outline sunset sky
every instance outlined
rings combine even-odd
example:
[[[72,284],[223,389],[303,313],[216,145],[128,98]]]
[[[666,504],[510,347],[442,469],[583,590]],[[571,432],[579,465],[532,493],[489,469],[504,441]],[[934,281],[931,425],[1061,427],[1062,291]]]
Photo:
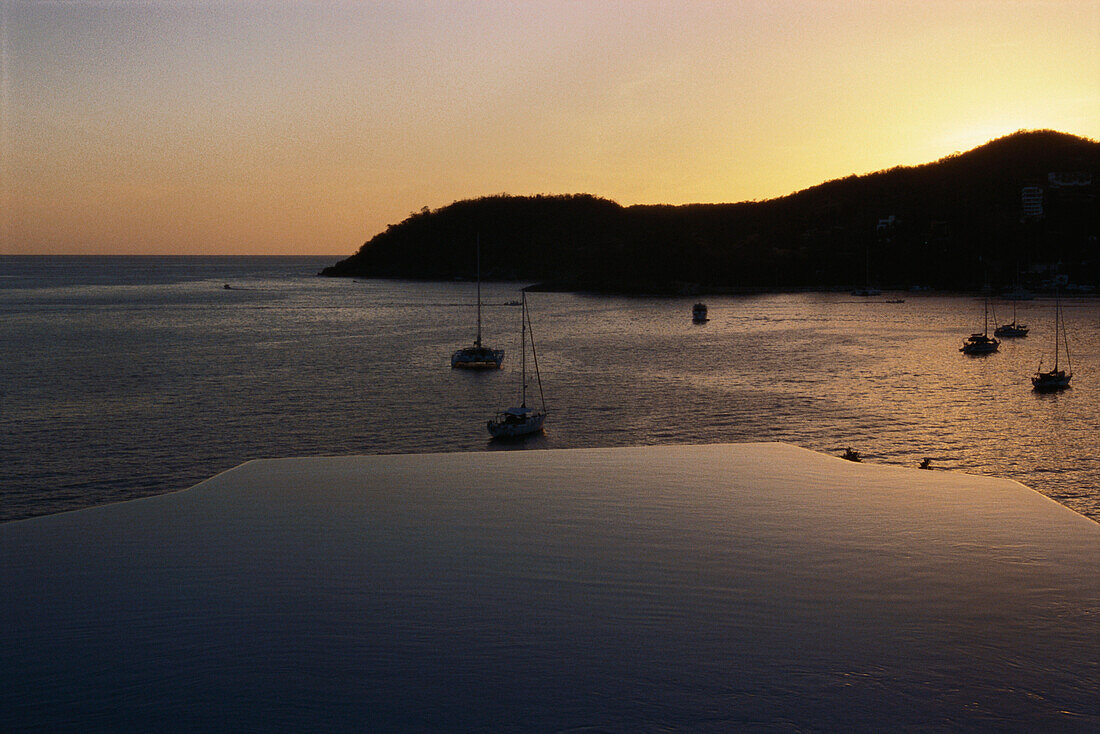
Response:
[[[712,2],[541,1],[387,2],[2,0],[2,71],[0,132],[3,254],[352,254],[364,240],[415,211],[485,194],[591,193],[624,203],[730,202],[775,197],[844,175],[927,162],[1021,129],[1048,128],[1100,139],[1100,0],[832,0]]]

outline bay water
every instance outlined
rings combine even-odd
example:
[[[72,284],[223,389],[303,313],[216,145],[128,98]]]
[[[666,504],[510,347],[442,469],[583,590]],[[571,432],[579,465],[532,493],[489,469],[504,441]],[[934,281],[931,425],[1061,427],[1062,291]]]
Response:
[[[934,470],[993,475],[1017,480],[1095,520],[1100,520],[1100,299],[1062,298],[1074,374],[1073,388],[1058,394],[1033,393],[1029,378],[1044,355],[1048,366],[1053,350],[1054,299],[1046,296],[1018,304],[1018,317],[1033,327],[1027,339],[1004,340],[998,354],[973,359],[958,352],[964,337],[982,328],[983,300],[966,294],[891,293],[863,299],[840,292],[705,296],[711,321],[692,324],[692,298],[602,296],[571,293],[530,293],[528,298],[548,414],[545,434],[520,443],[492,443],[484,425],[494,412],[520,402],[520,290],[526,283],[483,282],[483,342],[506,351],[503,369],[482,374],[450,369],[449,354],[474,340],[476,311],[474,283],[319,278],[315,274],[338,257],[6,257],[0,260],[0,522],[177,491],[250,459],[271,457],[630,446],[655,444],[781,441],[836,455],[851,447],[867,461],[916,467],[927,456]],[[1011,304],[993,301],[1000,322],[1010,321]],[[538,386],[532,379],[527,404],[539,404]]]

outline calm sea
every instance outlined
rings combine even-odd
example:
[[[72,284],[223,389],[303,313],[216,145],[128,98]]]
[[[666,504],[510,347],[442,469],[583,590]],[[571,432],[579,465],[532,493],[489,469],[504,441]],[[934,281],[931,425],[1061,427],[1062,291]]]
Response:
[[[519,402],[519,287],[517,283],[483,283],[484,342],[507,351],[504,370],[486,374],[451,371],[449,353],[474,340],[474,284],[316,278],[315,273],[338,258],[0,258],[0,520],[11,520],[179,490],[251,458],[778,440],[837,455],[850,445],[868,461],[913,466],[930,456],[934,468],[1013,478],[1098,521],[1100,516],[1100,300],[1064,299],[1075,385],[1063,394],[1033,394],[1028,377],[1053,343],[1054,301],[1044,298],[1018,304],[1020,319],[1033,325],[1031,337],[1004,343],[998,355],[968,359],[957,350],[965,336],[982,327],[982,301],[973,297],[896,293],[868,299],[830,293],[707,297],[711,322],[691,324],[692,299],[611,297],[537,292],[528,296],[548,410],[547,433],[518,446],[490,444],[484,423],[496,410]],[[995,301],[1000,321],[1008,321],[1011,305]]]

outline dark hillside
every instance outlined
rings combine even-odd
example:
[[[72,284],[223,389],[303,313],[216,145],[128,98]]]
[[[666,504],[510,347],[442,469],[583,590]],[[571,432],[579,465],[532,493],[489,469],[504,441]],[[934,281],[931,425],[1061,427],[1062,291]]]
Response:
[[[716,205],[642,205],[627,207],[589,195],[516,197],[498,196],[458,202],[434,211],[425,209],[372,238],[354,255],[323,271],[324,275],[445,279],[474,277],[474,244],[480,237],[484,278],[535,280],[556,288],[635,292],[680,292],[698,289],[852,287],[869,281],[882,287],[928,286],[957,289],[978,288],[986,281],[1001,288],[1012,284],[1018,268],[1034,288],[1059,274],[1078,284],[1097,284],[1100,279],[1097,236],[1100,225],[1094,177],[1100,166],[1100,143],[1051,131],[1021,132],[929,164],[843,178],[770,201]],[[1040,212],[1025,217],[1024,187],[1039,187]]]

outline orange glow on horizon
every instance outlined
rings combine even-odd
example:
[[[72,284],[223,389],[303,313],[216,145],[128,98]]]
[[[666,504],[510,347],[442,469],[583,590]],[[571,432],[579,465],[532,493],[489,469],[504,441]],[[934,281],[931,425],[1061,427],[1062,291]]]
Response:
[[[1095,2],[1017,3],[935,0],[929,3],[751,2],[740,5],[656,2],[609,5],[547,1],[427,6],[411,2],[317,6],[278,2],[259,7],[225,1],[178,6],[170,3],[32,3],[3,5],[3,253],[349,254],[373,235],[421,208],[489,194],[590,193],[628,204],[729,202],[778,197],[837,177],[932,161],[1021,129],[1049,129],[1100,139],[1100,7]]]

